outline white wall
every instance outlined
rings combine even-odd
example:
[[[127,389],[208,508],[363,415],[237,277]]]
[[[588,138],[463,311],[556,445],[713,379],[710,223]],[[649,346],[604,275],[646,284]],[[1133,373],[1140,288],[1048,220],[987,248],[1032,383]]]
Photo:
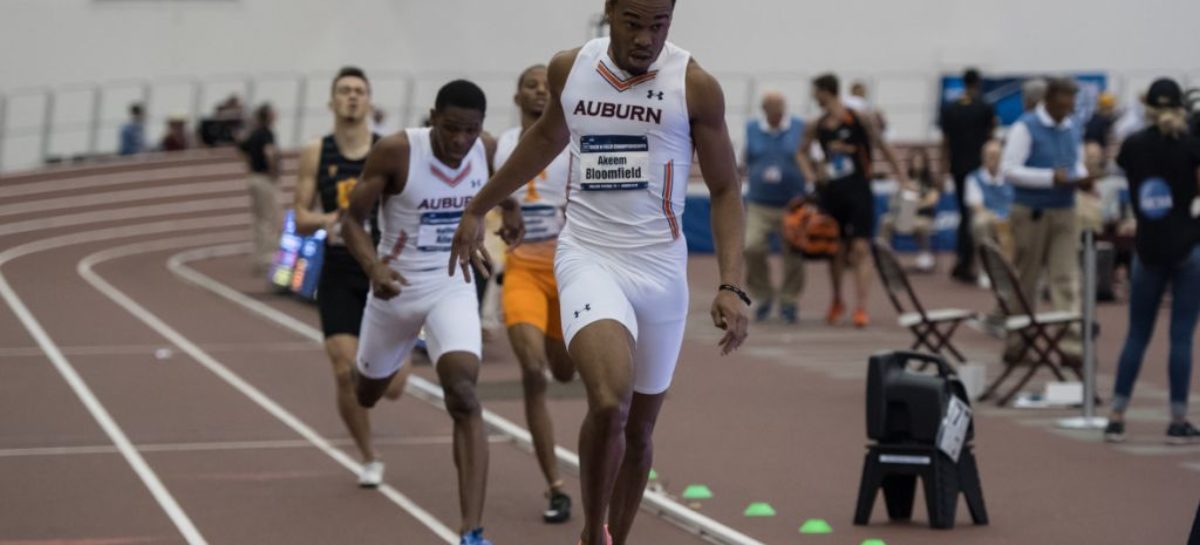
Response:
[[[0,92],[9,95],[4,165],[38,147],[43,103],[41,95],[13,90],[39,86],[154,78],[152,117],[209,109],[225,94],[245,91],[245,73],[258,80],[255,94],[287,109],[297,107],[296,73],[311,74],[312,88],[302,108],[314,110],[298,132],[285,115],[279,132],[308,138],[323,129],[323,86],[330,70],[352,62],[377,75],[376,99],[396,114],[407,99],[403,80],[389,72],[420,72],[413,103],[428,104],[438,84],[454,74],[478,78],[496,106],[508,105],[514,74],[529,63],[546,61],[554,51],[580,44],[590,33],[589,20],[603,10],[601,0],[0,0]],[[810,0],[679,0],[672,39],[722,78],[731,107],[731,123],[739,123],[762,87],[780,87],[794,99],[796,110],[806,110],[806,77],[830,69],[871,81],[877,101],[888,110],[901,137],[927,137],[936,75],[972,63],[994,72],[1097,70],[1115,75],[1118,85],[1141,87],[1156,73],[1168,73],[1200,85],[1200,2],[1193,0],[863,0],[814,1]],[[84,89],[59,95],[55,105],[53,151],[65,153],[86,147],[91,94]],[[111,149],[124,106],[142,92],[137,86],[109,87],[103,101],[99,148]],[[498,106],[490,117],[492,128],[512,123],[513,113]],[[200,98],[189,80],[205,80]]]

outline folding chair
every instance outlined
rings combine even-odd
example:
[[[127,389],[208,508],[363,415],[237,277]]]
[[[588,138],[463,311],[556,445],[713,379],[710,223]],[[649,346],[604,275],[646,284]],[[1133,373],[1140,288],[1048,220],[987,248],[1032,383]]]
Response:
[[[980,397],[981,401],[990,398],[1018,367],[1027,366],[1027,370],[1013,388],[998,401],[998,406],[1006,405],[1031,379],[1040,368],[1047,367],[1059,381],[1066,380],[1061,370],[1068,367],[1082,381],[1082,374],[1078,363],[1067,357],[1059,345],[1072,326],[1081,325],[1082,317],[1079,312],[1057,311],[1037,313],[1021,289],[1016,274],[993,242],[982,242],[979,247],[980,257],[1000,309],[1005,316],[1004,329],[1008,335],[1018,335],[1024,343],[1016,357],[1005,362],[1006,368]]]
[[[895,255],[885,241],[877,240],[872,243],[872,253],[876,267],[888,296],[897,312],[899,325],[908,328],[916,338],[910,350],[927,349],[930,353],[943,355],[943,349],[960,362],[965,362],[966,358],[962,354],[951,342],[952,335],[964,321],[975,316],[974,312],[958,309],[940,309],[926,310],[917,296]],[[906,299],[912,305],[912,311],[907,310],[901,299]]]

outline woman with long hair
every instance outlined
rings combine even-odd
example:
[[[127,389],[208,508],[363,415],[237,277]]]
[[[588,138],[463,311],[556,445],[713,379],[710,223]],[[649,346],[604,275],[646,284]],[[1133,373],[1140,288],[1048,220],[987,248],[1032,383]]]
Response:
[[[1200,306],[1200,206],[1197,196],[1200,183],[1200,140],[1188,130],[1182,92],[1178,84],[1168,79],[1159,79],[1152,84],[1146,96],[1147,128],[1129,137],[1123,144],[1117,161],[1127,174],[1137,225],[1129,310],[1129,331],[1120,357],[1109,423],[1105,431],[1106,441],[1123,441],[1125,429],[1124,415],[1167,287],[1171,287],[1170,345],[1168,363],[1171,420],[1167,432],[1168,443],[1185,444],[1200,441],[1200,433],[1186,418],[1191,375],[1193,342]]]

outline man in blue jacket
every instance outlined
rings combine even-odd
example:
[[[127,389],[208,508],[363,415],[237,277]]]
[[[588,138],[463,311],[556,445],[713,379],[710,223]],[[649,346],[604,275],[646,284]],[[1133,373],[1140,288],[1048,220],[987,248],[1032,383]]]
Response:
[[[768,261],[771,233],[780,234],[783,220],[789,201],[805,193],[805,180],[796,162],[796,156],[805,128],[801,118],[787,114],[785,97],[780,93],[772,91],[765,94],[762,103],[764,118],[749,121],[746,130],[745,164],[748,174],[745,256],[748,288],[754,300],[759,302],[755,315],[759,322],[769,317],[775,303],[779,304],[780,315],[787,323],[795,323],[798,318],[798,300],[805,281],[803,257],[787,244],[783,243],[784,277],[782,286],[776,291],[771,282]]]
[[[1079,312],[1079,229],[1076,210],[1076,190],[1093,182],[1084,164],[1082,136],[1083,128],[1073,115],[1078,87],[1072,79],[1057,78],[1049,80],[1043,102],[1011,126],[1002,158],[1002,174],[1015,188],[1010,218],[1015,245],[1015,265],[1025,297],[1036,306],[1039,282],[1044,272],[1054,311]],[[1079,331],[1071,331],[1059,346],[1073,363],[1078,363],[1081,350]],[[1017,340],[1011,340],[1006,355],[1008,359],[1019,352],[1021,347]]]

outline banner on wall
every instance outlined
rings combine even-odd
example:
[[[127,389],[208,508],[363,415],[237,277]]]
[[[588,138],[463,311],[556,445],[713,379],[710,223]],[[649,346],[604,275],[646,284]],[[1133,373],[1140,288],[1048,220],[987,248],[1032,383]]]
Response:
[[[986,100],[993,104],[1002,126],[1007,126],[1016,121],[1023,113],[1023,94],[1021,88],[1025,81],[1046,75],[1025,74],[1000,77],[984,77],[983,82],[983,91]],[[1075,117],[1082,120],[1091,119],[1099,94],[1107,89],[1107,76],[1102,73],[1077,73],[1070,76],[1079,84],[1080,91],[1077,96]],[[964,91],[964,84],[960,74],[942,76],[941,81],[940,106],[958,100]]]

